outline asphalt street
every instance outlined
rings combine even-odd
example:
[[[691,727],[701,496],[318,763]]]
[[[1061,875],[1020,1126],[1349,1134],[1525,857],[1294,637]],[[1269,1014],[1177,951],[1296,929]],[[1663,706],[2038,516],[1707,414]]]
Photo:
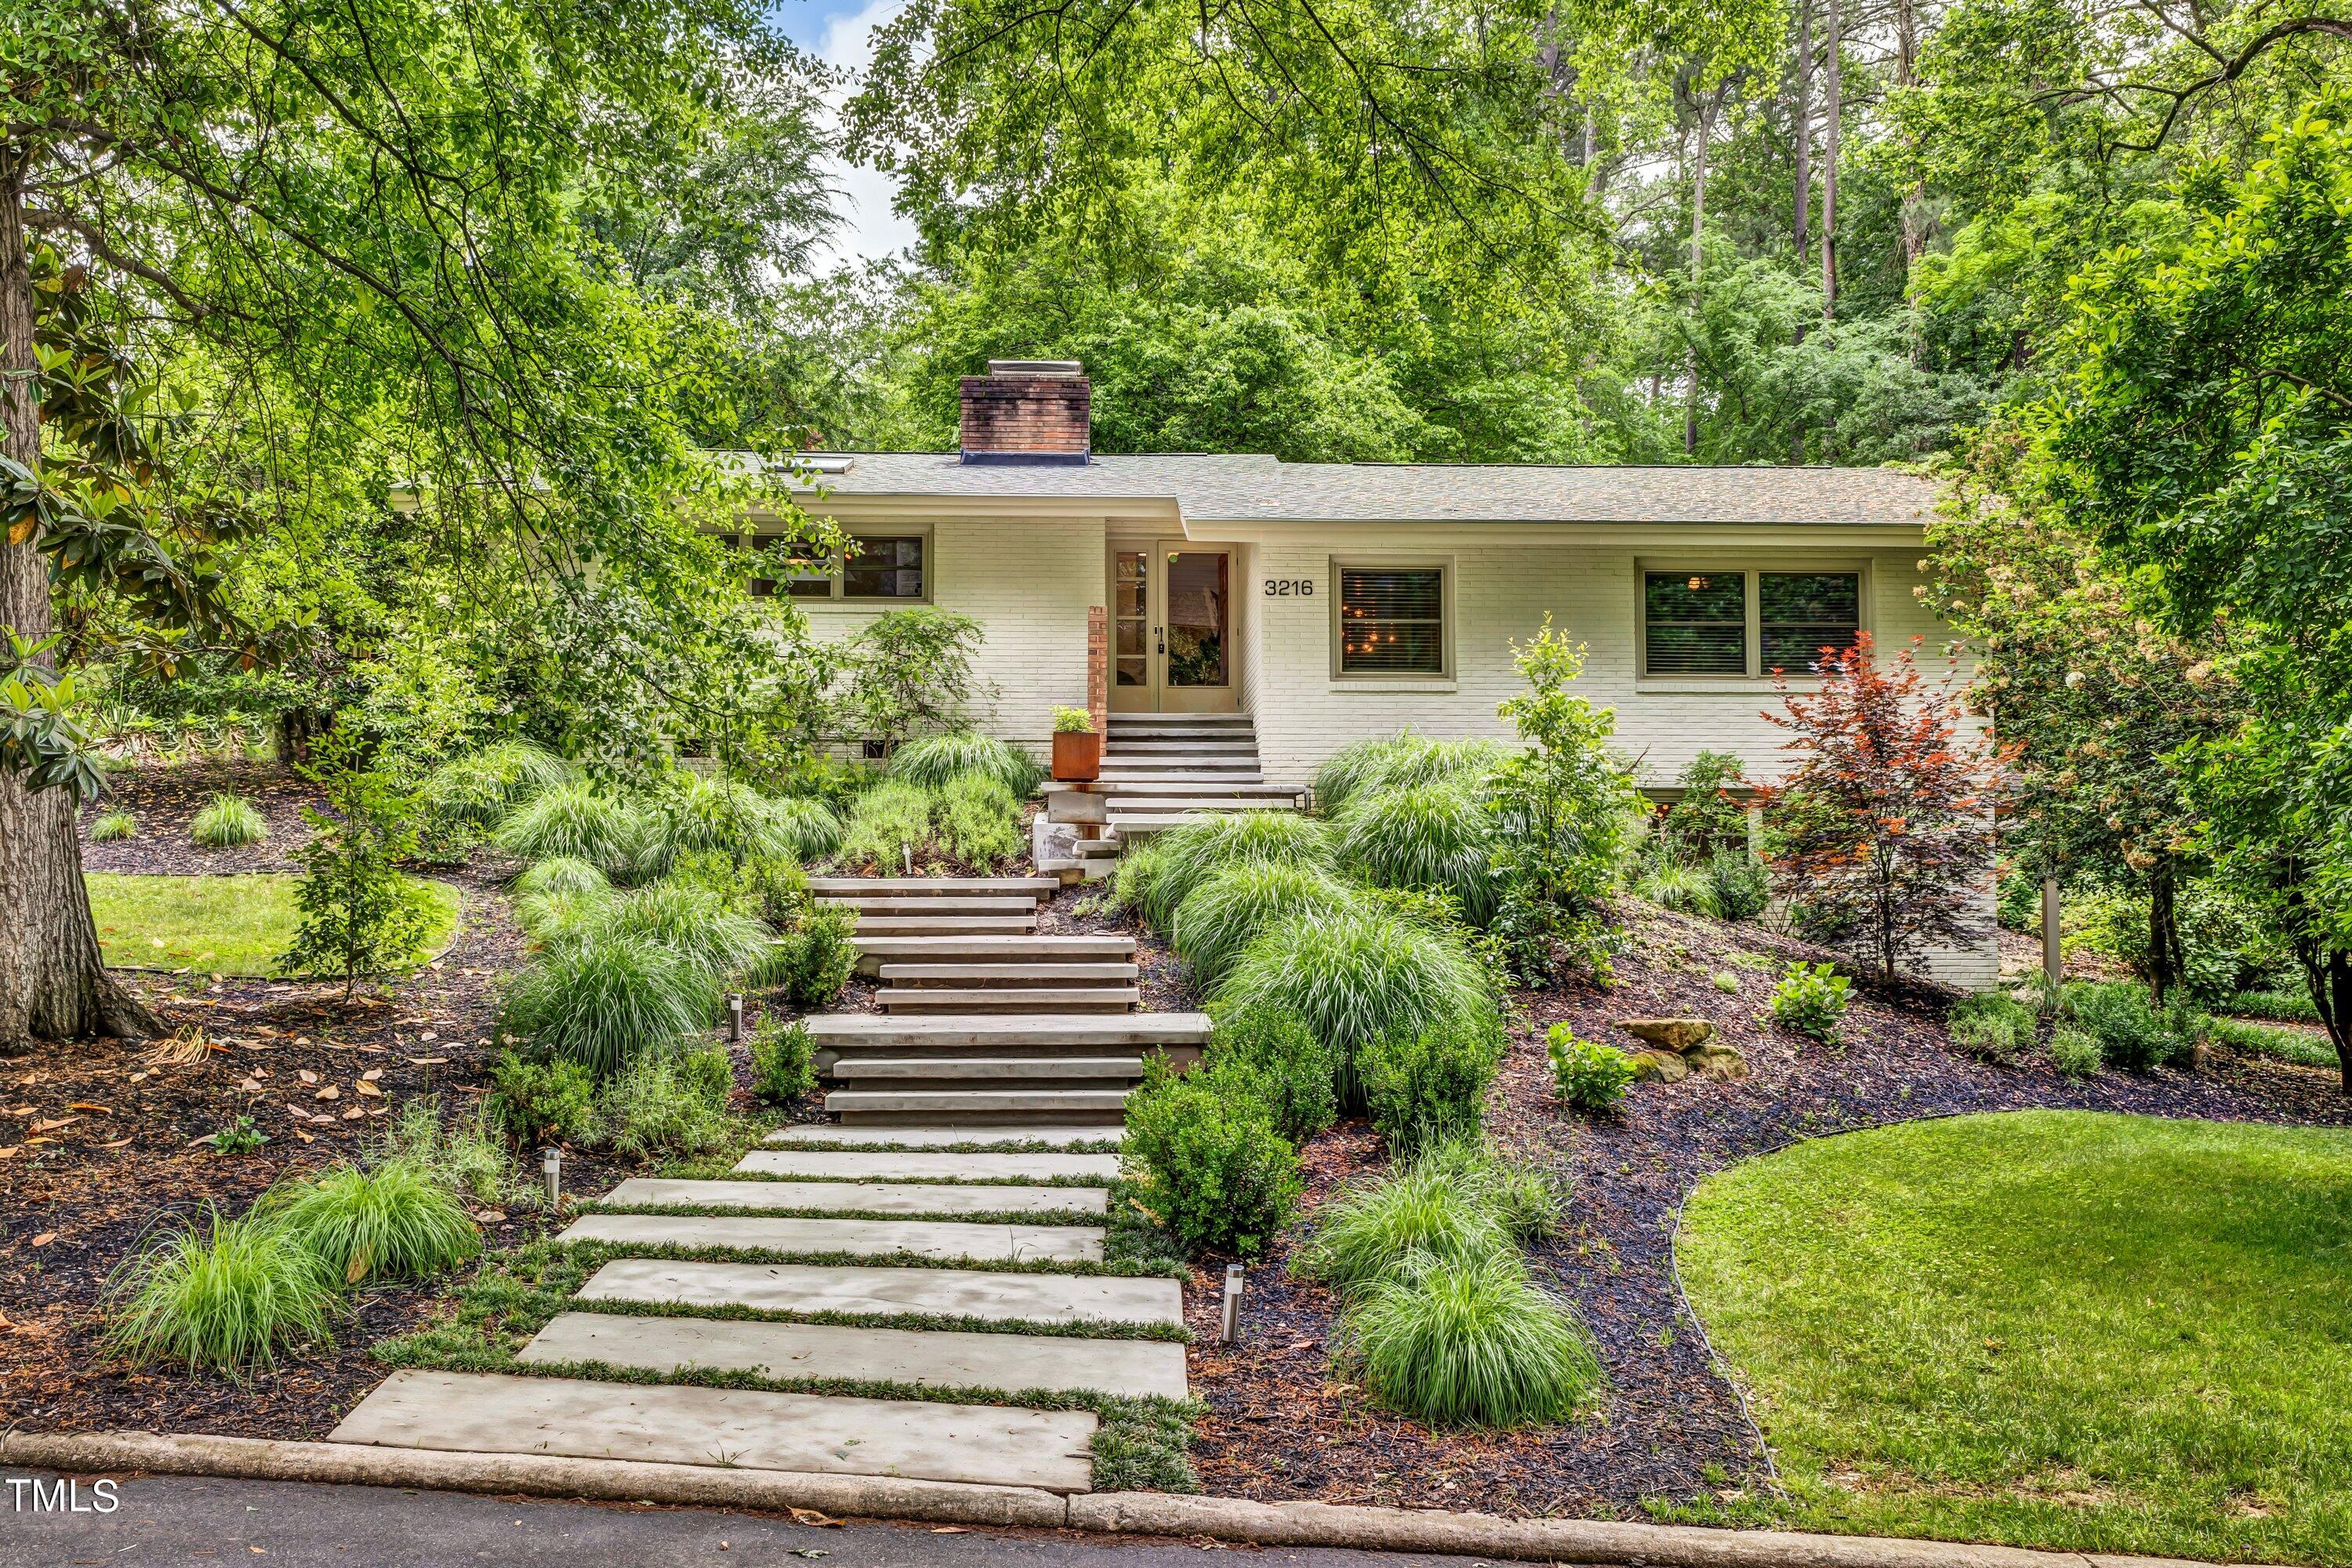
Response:
[[[505,1568],[661,1568],[688,1563],[725,1568],[1202,1568],[1220,1556],[1244,1557],[1255,1568],[1472,1568],[1473,1559],[1104,1539],[1074,1532],[1000,1531],[870,1522],[808,1524],[786,1515],[495,1498],[392,1489],[178,1477],[133,1478],[118,1481],[112,1512],[100,1512],[91,1478],[78,1478],[70,1498],[90,1512],[57,1509],[58,1478],[46,1471],[0,1471],[0,1568],[83,1568],[253,1564],[268,1568],[429,1568],[490,1563]],[[36,1476],[42,1488],[11,1484]]]

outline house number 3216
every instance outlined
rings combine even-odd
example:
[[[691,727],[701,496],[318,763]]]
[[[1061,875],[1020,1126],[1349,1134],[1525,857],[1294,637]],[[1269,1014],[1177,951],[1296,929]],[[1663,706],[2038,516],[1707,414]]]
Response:
[[[1313,596],[1315,590],[1314,581],[1308,578],[1269,578],[1263,581],[1265,596]]]

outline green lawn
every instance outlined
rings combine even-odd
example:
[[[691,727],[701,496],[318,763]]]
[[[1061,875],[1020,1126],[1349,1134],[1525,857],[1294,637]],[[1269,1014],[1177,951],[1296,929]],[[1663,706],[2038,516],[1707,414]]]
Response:
[[[1798,1528],[1984,1541],[2065,1549],[2289,1563],[2352,1563],[2352,1132],[2029,1111],[1932,1121],[1813,1142],[1723,1173],[1699,1186],[1686,1208],[1680,1250],[1685,1284],[1717,1348],[1740,1372],[1789,1483],[1790,1501],[1737,1503],[1681,1517],[1769,1520]]]
[[[109,964],[248,975],[269,974],[300,923],[294,900],[296,875],[171,876],[90,873],[86,878],[105,959]],[[459,890],[446,883],[423,881],[432,901],[433,925],[416,963],[445,948],[455,930],[460,905]]]

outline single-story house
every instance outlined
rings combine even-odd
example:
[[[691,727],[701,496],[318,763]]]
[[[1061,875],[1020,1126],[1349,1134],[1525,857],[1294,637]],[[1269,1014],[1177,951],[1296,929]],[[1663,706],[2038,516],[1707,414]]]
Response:
[[[1867,628],[1883,648],[1947,635],[1921,601],[1923,540],[1936,492],[1924,478],[1877,468],[1293,463],[1251,454],[1106,455],[1090,450],[1088,381],[1076,363],[999,363],[963,382],[960,451],[823,455],[801,503],[857,541],[856,552],[758,588],[791,597],[823,634],[893,608],[928,603],[972,616],[986,628],[977,670],[994,688],[993,731],[1043,748],[1055,705],[1107,706],[1111,712],[1246,714],[1265,782],[1306,786],[1322,760],[1349,741],[1406,728],[1436,737],[1510,734],[1496,706],[1521,686],[1511,650],[1546,618],[1585,645],[1584,694],[1615,710],[1617,743],[1646,788],[1668,789],[1700,749],[1736,752],[1759,779],[1778,773],[1784,733],[1767,721],[1776,666],[1798,670],[1820,647]],[[1990,949],[1934,966],[1953,981],[1990,982]]]

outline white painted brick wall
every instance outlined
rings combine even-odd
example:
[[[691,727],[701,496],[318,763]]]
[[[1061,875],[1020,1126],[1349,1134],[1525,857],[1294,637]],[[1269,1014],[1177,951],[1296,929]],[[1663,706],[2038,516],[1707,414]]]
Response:
[[[1102,520],[959,520],[932,521],[932,605],[978,618],[985,632],[973,663],[980,680],[997,689],[993,702],[980,705],[981,726],[991,732],[1041,751],[1051,744],[1051,709],[1058,703],[1083,707],[1087,698],[1087,616],[1089,606],[1104,602],[1106,546]],[[827,638],[850,636],[885,607],[801,600],[815,635]]]

